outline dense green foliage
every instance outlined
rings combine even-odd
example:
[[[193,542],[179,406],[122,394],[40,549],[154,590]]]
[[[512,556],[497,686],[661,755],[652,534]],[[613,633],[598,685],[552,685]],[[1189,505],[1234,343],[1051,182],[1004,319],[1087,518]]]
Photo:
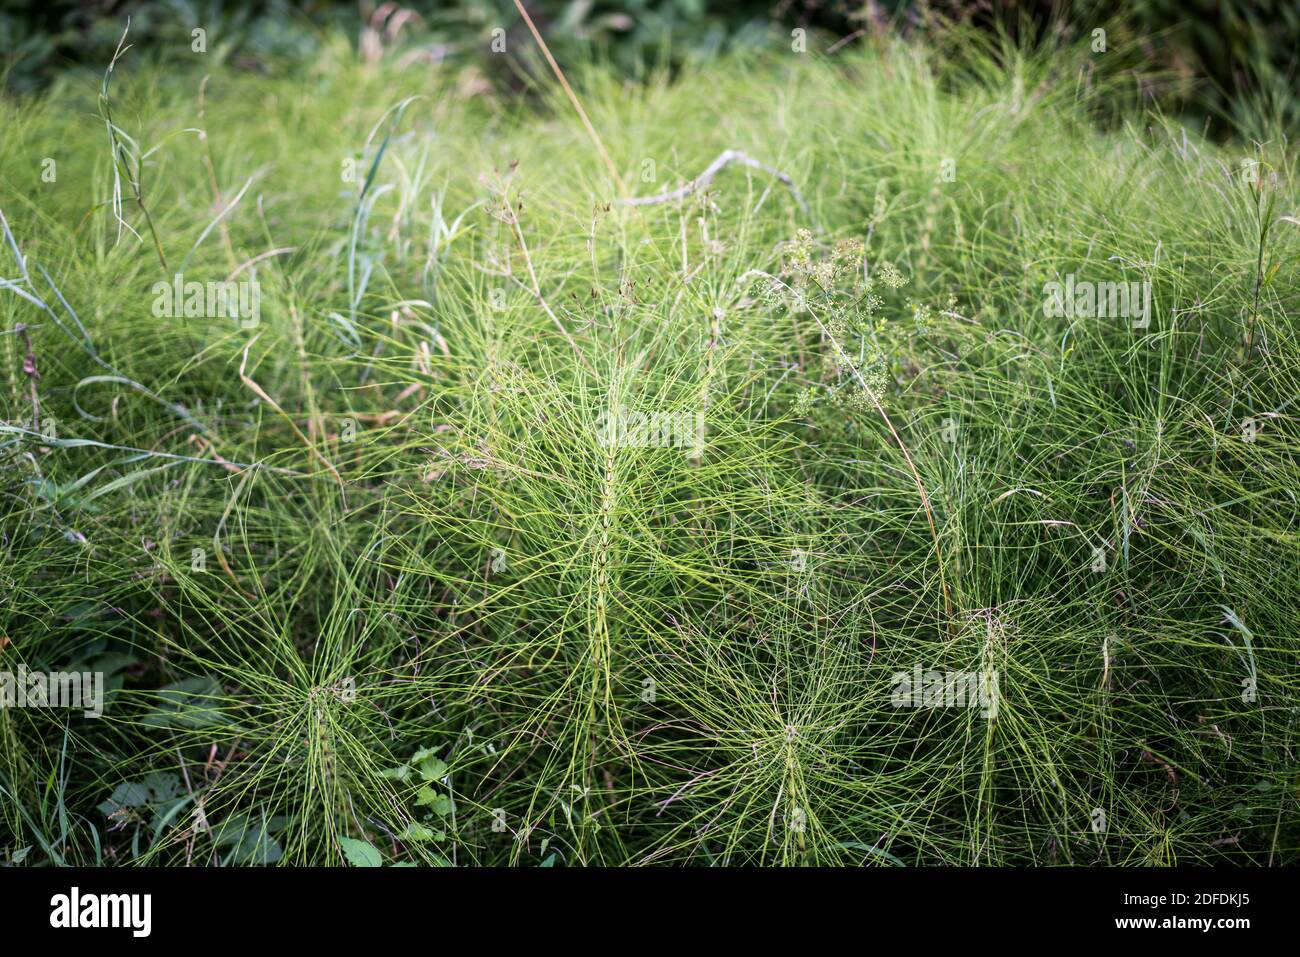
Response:
[[[1300,36],[1300,7],[1288,0],[1214,0],[1189,5],[1183,0],[1138,0],[1120,5],[1089,0],[998,0],[992,3],[963,0],[767,0],[763,2],[683,0],[530,0],[526,5],[562,61],[571,62],[594,48],[624,74],[640,75],[647,65],[679,67],[724,52],[753,51],[804,29],[812,50],[829,50],[892,31],[941,37],[953,23],[1025,43],[1086,41],[1093,29],[1107,28],[1111,50],[1120,52],[1141,73],[1144,90],[1166,108],[1189,112],[1220,136],[1251,111],[1241,104],[1262,99],[1293,128],[1300,118],[1295,82]],[[45,0],[18,10],[0,10],[0,82],[12,89],[31,90],[51,81],[73,66],[97,72],[112,54],[125,18],[132,17],[134,37],[156,61],[181,67],[191,60],[191,30],[202,27],[212,39],[209,63],[227,61],[240,68],[275,73],[316,59],[341,31],[365,57],[386,50],[410,65],[448,60],[466,68],[489,61],[494,30],[504,30],[513,41],[528,38],[512,0],[412,0],[403,4],[359,0]],[[511,44],[513,70],[488,69],[486,80],[502,88],[517,87],[517,71],[537,68],[530,43]]]
[[[698,65],[633,86],[600,67],[569,70],[613,171],[552,85],[517,100],[485,94],[453,66],[412,71],[384,56],[368,62],[335,34],[303,68],[270,75],[224,68],[160,71],[146,46],[126,52],[103,87],[66,79],[41,96],[0,101],[0,364],[2,667],[107,672],[111,689],[103,718],[37,708],[0,709],[0,846],[25,863],[706,863],[1047,864],[1295,863],[1298,856],[1299,525],[1296,155],[1267,113],[1252,118],[1258,140],[1216,144],[1156,113],[1082,41],[1025,52],[968,36],[941,52],[901,42],[858,43],[828,59],[776,49]],[[1048,316],[1044,284],[1066,278],[1151,284],[1150,320]],[[258,281],[258,321],[158,316],[156,282]],[[998,674],[997,709],[895,707],[895,675],[917,669]],[[699,447],[611,444],[601,430],[626,412],[703,418]],[[618,200],[677,188],[730,148],[790,177],[734,163],[686,199],[633,207]]]

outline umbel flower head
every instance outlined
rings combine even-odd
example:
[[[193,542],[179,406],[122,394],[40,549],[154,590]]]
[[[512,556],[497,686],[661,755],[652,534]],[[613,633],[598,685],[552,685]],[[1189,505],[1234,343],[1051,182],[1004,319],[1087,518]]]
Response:
[[[860,239],[855,237],[841,240],[836,243],[832,252],[832,260],[836,266],[838,275],[843,276],[851,275],[859,269],[864,259],[864,245]]]
[[[827,251],[819,254],[815,238],[809,230],[800,229],[786,247],[785,271],[789,284],[774,282],[764,291],[763,298],[770,303],[776,291],[792,311],[811,314],[819,324],[829,347],[825,360],[829,374],[843,382],[828,393],[849,408],[866,410],[882,401],[888,382],[888,361],[876,341],[886,322],[879,314],[884,302],[875,292],[877,282],[894,291],[910,282],[892,262],[882,261],[871,276],[866,273],[864,243],[856,238],[839,240]],[[802,416],[817,402],[818,389],[811,387],[798,397],[794,414]]]
[[[864,275],[864,245],[859,238],[838,239],[826,255],[819,255],[815,238],[810,230],[805,228],[797,231],[795,237],[786,246],[784,274],[791,277],[793,287],[800,288],[812,283],[822,294],[833,294],[839,287],[846,286],[857,294],[868,281]]]
[[[818,396],[818,388],[814,385],[809,385],[797,396],[793,407],[793,413],[795,417],[801,418],[807,415],[816,401]]]
[[[871,410],[883,400],[888,380],[885,355],[877,349],[868,361],[857,368],[858,375],[855,380],[858,387],[850,392],[846,400],[849,406],[860,411]]]
[[[796,233],[794,240],[789,243],[786,254],[786,271],[797,277],[807,274],[813,263],[814,240],[812,232],[805,228],[800,228]]]
[[[892,289],[898,289],[907,284],[908,278],[904,277],[894,264],[888,261],[883,261],[878,268],[881,281],[884,285]]]

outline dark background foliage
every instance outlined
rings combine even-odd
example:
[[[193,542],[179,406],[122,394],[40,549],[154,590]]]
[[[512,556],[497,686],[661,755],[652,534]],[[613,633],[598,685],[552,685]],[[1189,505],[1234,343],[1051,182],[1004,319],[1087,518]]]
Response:
[[[905,31],[936,29],[955,23],[1047,40],[1049,31],[1085,41],[1095,27],[1106,26],[1110,47],[1125,50],[1155,94],[1170,107],[1210,117],[1232,112],[1242,98],[1271,100],[1280,114],[1293,121],[1300,117],[1291,82],[1300,44],[1300,4],[1285,0],[1144,0],[1116,6],[1080,0],[936,0],[930,2],[907,0],[790,0],[708,3],[703,0],[634,0],[622,4],[592,0],[528,0],[528,8],[558,54],[595,46],[603,57],[630,73],[648,66],[672,66],[731,47],[769,44],[798,25],[810,30],[809,50],[826,49],[838,42],[855,42],[891,25]],[[36,89],[70,67],[103,68],[129,14],[133,38],[140,48],[159,56],[188,54],[190,29],[203,25],[215,52],[244,68],[267,71],[286,69],[310,59],[331,26],[364,45],[367,26],[373,43],[420,47],[429,59],[484,56],[494,26],[521,36],[523,28],[511,0],[412,0],[399,4],[352,0],[4,0],[0,5],[0,48],[6,89]]]
[[[1209,115],[1229,112],[1242,96],[1271,99],[1289,119],[1298,115],[1291,84],[1300,43],[1300,4],[1287,0],[1148,0],[1116,5],[1074,0],[936,0],[930,2],[907,0],[790,0],[708,3],[703,0],[639,0],[612,4],[601,0],[529,0],[527,6],[557,53],[594,45],[613,63],[631,73],[648,65],[672,66],[728,47],[770,44],[778,34],[800,25],[810,30],[809,50],[824,49],[839,41],[855,42],[891,24],[903,30],[932,29],[951,22],[1017,35],[1065,31],[1085,40],[1096,26],[1106,26],[1110,47],[1138,51],[1134,61],[1145,75],[1156,78],[1150,89],[1172,107]],[[196,25],[207,29],[214,51],[248,69],[277,70],[311,59],[328,27],[335,27],[362,45],[367,25],[381,42],[420,46],[434,59],[483,56],[494,26],[519,34],[522,28],[511,0],[412,0],[399,4],[346,0],[4,0],[0,5],[0,36],[5,86],[13,91],[38,88],[69,67],[103,68],[129,14],[135,42],[146,51],[181,56],[189,52],[189,31]]]

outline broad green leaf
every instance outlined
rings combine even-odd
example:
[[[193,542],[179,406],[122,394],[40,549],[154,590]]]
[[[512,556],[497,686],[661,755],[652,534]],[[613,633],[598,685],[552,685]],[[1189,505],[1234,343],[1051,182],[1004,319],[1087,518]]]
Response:
[[[417,822],[411,822],[399,836],[400,840],[408,842],[422,842],[432,840],[445,840],[445,832],[436,832],[430,828]]]
[[[417,768],[422,778],[427,782],[439,780],[446,776],[448,769],[447,764],[435,755],[432,749],[420,749],[412,758],[410,763]]]
[[[439,815],[445,817],[451,814],[454,809],[454,804],[449,796],[445,795],[439,794],[431,804],[432,809]]]
[[[190,728],[202,728],[225,723],[227,719],[216,700],[222,698],[224,694],[220,685],[210,675],[185,679],[169,685],[156,692],[160,703],[142,719],[142,723],[151,727]]]
[[[100,811],[108,816],[124,808],[141,808],[150,807],[155,809],[175,799],[184,792],[178,775],[165,772],[154,772],[139,780],[122,782],[117,785],[109,798],[98,806]]]
[[[378,867],[382,865],[382,859],[379,851],[368,842],[346,837],[340,836],[338,841],[346,859],[353,867]]]

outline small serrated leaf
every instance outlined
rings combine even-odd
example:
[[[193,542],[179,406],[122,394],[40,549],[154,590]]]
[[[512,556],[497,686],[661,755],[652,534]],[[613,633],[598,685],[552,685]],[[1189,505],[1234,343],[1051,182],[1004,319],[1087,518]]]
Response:
[[[382,858],[379,851],[368,842],[347,837],[339,836],[338,841],[346,859],[353,867],[378,867],[382,865]]]
[[[450,797],[446,795],[439,794],[431,805],[432,809],[440,816],[445,817],[450,815],[454,809],[454,805]]]
[[[399,840],[410,842],[422,842],[432,840],[441,840],[445,838],[445,832],[436,832],[430,828],[417,822],[411,822],[399,836]]]
[[[416,767],[423,779],[427,782],[439,780],[447,775],[448,767],[446,763],[436,756],[432,749],[420,749],[412,758],[410,763]]]
[[[149,727],[168,728],[202,728],[224,723],[228,720],[217,703],[224,693],[219,683],[209,675],[180,680],[164,687],[155,692],[160,703],[141,719],[141,723]]]

